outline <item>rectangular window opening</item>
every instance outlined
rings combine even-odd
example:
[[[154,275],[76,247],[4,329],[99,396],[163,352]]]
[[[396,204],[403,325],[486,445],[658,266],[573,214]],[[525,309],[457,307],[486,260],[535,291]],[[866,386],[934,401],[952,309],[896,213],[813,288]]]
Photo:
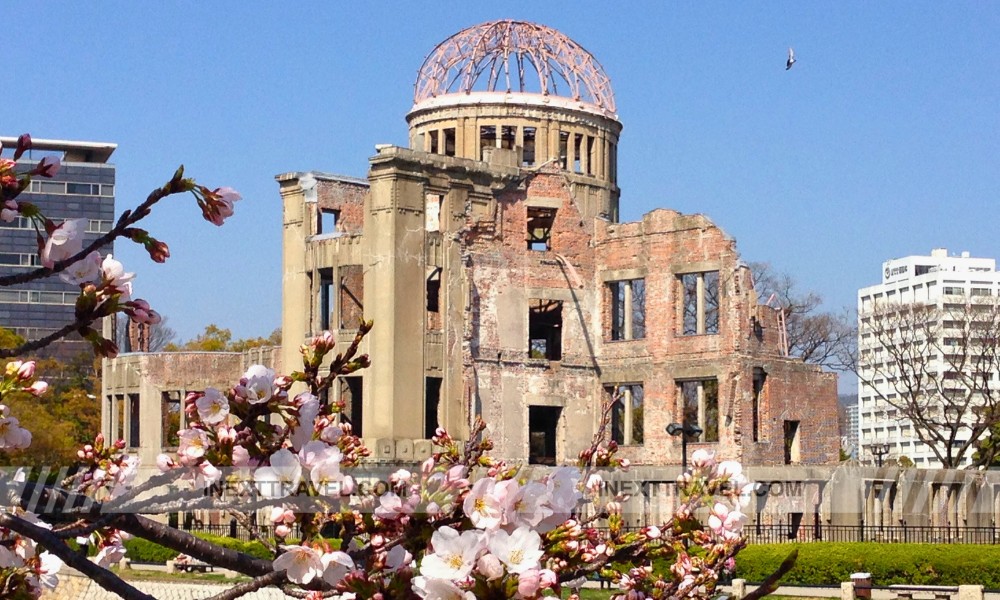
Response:
[[[424,418],[425,421],[424,434],[425,439],[431,439],[435,434],[436,430],[439,426],[439,415],[440,395],[442,382],[442,378],[438,377],[425,377]]]
[[[784,460],[785,464],[801,463],[801,445],[799,421],[795,420],[784,420]]]
[[[485,161],[486,148],[492,147],[496,146],[496,126],[480,126],[480,159]]]
[[[595,138],[592,136],[586,136],[586,142],[587,164],[586,172],[589,176],[594,174],[595,154]]]
[[[568,153],[569,133],[560,131],[559,134],[559,156],[561,168],[565,171],[567,169]]]
[[[447,128],[443,130],[444,132],[444,154],[447,156],[456,156],[456,132],[455,128]]]
[[[529,358],[546,359],[553,361],[561,360],[562,305],[562,301],[535,299],[530,301],[529,310]]]
[[[319,270],[319,316],[319,329],[322,331],[330,330],[333,326],[334,295],[333,276],[333,268],[325,268]]]
[[[762,395],[766,381],[766,372],[760,368],[754,368],[753,372],[752,389],[753,400],[752,407],[752,441],[756,442],[760,441],[760,404]]]
[[[319,216],[316,234],[327,234],[339,231],[340,224],[340,217],[341,211],[337,209],[323,208],[319,208]]]
[[[435,130],[430,132],[429,131],[430,151],[431,154],[439,154],[439,130]]]
[[[686,273],[678,276],[681,286],[682,308],[682,317],[681,330],[683,336],[698,335],[713,335],[719,333],[719,271],[701,273]]]
[[[363,318],[364,284],[364,273],[362,265],[347,265],[339,268],[339,306],[340,328],[345,329],[356,328]]]
[[[524,127],[523,132],[522,166],[534,166],[536,159],[536,127]]]
[[[343,411],[341,415],[342,420],[346,421],[351,424],[352,434],[359,437],[363,435],[363,424],[362,420],[363,412],[363,378],[360,376],[352,376],[350,377],[341,377],[340,382],[340,400],[343,405]]]
[[[697,435],[687,435],[687,441],[692,442],[719,442],[718,380],[714,379],[683,381],[679,383],[679,390],[683,404],[683,421],[684,426],[695,425],[703,431]]]
[[[506,149],[514,149],[515,145],[517,128],[516,126],[501,126],[501,142],[500,147]]]
[[[174,448],[179,446],[179,431],[181,427],[181,406],[182,400],[180,391],[166,391],[161,393],[161,442],[164,447]]]
[[[573,172],[578,173],[582,173],[582,156],[581,152],[583,144],[584,136],[581,134],[573,134],[574,153]]]
[[[140,445],[140,396],[137,394],[128,394],[128,401],[129,430],[128,441],[128,447],[137,449]]]
[[[555,217],[556,209],[549,208],[527,207],[527,222],[528,250],[545,251],[551,250],[551,235]]]
[[[529,464],[537,464],[553,466],[557,463],[557,434],[561,411],[561,407],[539,406],[529,406]]]
[[[604,389],[610,399],[615,399],[611,414],[611,439],[620,445],[642,445],[644,440],[643,399],[643,384],[622,384],[615,386],[609,386]]]
[[[440,303],[441,278],[442,270],[440,267],[428,267],[428,274],[426,280],[426,322],[427,330],[436,331],[442,329],[442,321]]]

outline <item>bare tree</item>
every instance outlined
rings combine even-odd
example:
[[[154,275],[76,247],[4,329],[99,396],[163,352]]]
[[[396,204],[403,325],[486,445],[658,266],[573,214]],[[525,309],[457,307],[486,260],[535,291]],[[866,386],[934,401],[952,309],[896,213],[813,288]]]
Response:
[[[856,343],[844,345],[842,355],[845,362],[879,403],[884,403],[887,416],[912,423],[914,435],[929,448],[946,468],[959,468],[976,448],[980,438],[1000,424],[1000,386],[996,380],[1000,368],[1000,304],[992,296],[982,296],[962,304],[946,303],[942,305],[885,303],[862,312],[859,321],[859,337]],[[991,464],[1000,449],[988,444],[981,445],[973,460],[973,466]]]
[[[802,292],[792,277],[786,273],[776,272],[770,264],[765,262],[750,263],[754,286],[760,301],[771,305],[783,312],[788,339],[789,356],[798,358],[804,362],[823,365],[836,370],[844,370],[845,366],[840,359],[840,350],[845,342],[854,337],[856,332],[851,324],[853,320],[849,315],[822,311],[822,297],[813,292]]]

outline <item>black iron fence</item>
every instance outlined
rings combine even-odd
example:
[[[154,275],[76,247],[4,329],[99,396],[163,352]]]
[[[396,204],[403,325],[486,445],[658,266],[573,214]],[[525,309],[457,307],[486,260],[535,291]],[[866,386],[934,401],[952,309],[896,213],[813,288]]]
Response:
[[[181,528],[191,533],[204,533],[222,537],[227,537],[239,540],[245,542],[256,540],[249,530],[234,521],[232,521],[227,524],[205,524],[196,522],[184,523]],[[262,538],[274,538],[274,527],[270,525],[261,525],[256,528]],[[291,532],[288,537],[290,539],[300,539],[300,533],[296,527]]]
[[[811,542],[816,541],[845,542],[922,543],[997,544],[1000,540],[1000,529],[993,527],[918,526],[838,525],[812,524],[802,523],[801,525],[785,524],[766,525],[762,524],[751,524],[746,526],[744,530],[751,543]]]

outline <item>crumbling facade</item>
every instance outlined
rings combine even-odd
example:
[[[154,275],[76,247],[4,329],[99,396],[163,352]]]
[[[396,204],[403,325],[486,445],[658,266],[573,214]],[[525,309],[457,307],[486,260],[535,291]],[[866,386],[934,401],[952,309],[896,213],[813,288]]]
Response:
[[[429,437],[439,425],[464,437],[474,417],[482,416],[489,425],[497,456],[549,465],[572,461],[597,432],[603,406],[615,398],[607,436],[621,443],[621,454],[637,464],[679,464],[682,441],[665,433],[670,422],[699,426],[701,433],[688,439],[688,452],[703,446],[750,465],[827,464],[839,458],[835,376],[783,355],[775,310],[758,304],[747,269],[730,238],[706,217],[656,209],[633,223],[618,223],[617,147],[621,130],[608,77],[593,56],[557,31],[529,23],[500,21],[469,28],[441,43],[426,60],[418,75],[414,105],[408,115],[411,148],[380,146],[365,181],[312,171],[278,175],[284,210],[282,364],[296,365],[298,348],[311,335],[330,329],[346,344],[362,316],[376,323],[363,348],[373,357],[372,367],[345,379],[332,392],[346,403],[345,415],[383,460],[414,460],[430,453]]]

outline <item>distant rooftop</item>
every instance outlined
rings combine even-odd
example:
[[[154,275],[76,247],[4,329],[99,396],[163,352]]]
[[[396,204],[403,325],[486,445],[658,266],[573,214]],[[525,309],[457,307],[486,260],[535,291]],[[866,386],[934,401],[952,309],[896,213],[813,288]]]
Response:
[[[64,155],[60,158],[64,162],[107,163],[111,155],[117,147],[117,143],[58,140],[32,138],[32,148],[24,155],[27,159],[32,160],[32,153],[37,152],[47,155],[60,152]],[[6,154],[13,151],[17,145],[17,137],[0,136],[0,149]]]

